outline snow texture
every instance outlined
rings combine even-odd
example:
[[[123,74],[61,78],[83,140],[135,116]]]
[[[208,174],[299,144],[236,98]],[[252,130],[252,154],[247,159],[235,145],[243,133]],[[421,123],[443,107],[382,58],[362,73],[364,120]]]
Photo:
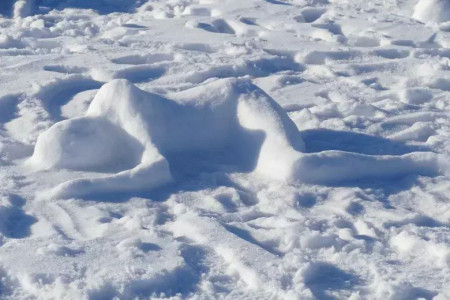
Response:
[[[450,87],[450,2],[446,0],[353,0],[343,1],[321,0],[7,0],[0,3],[0,299],[450,299],[450,141],[449,137]]]

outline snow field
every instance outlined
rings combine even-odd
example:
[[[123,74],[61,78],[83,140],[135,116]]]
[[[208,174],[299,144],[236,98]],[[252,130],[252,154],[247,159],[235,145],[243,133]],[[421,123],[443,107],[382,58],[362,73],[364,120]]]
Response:
[[[0,2],[0,110],[0,299],[431,299],[449,299],[450,217],[448,173],[449,137],[449,9],[446,1],[397,1],[253,0],[87,1],[22,0]]]

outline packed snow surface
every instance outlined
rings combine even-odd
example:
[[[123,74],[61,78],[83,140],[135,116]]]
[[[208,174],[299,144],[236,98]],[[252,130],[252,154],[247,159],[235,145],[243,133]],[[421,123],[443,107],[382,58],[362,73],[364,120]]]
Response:
[[[450,14],[450,2],[446,0],[168,0],[58,0],[0,1],[0,299],[444,299],[450,299]]]

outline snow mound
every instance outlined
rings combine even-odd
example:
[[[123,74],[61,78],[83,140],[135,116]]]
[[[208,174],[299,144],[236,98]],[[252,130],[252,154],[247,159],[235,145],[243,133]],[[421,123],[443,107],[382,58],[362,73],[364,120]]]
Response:
[[[414,9],[413,18],[425,23],[432,22],[443,22],[450,21],[450,1],[446,0],[419,0]]]
[[[152,189],[175,180],[198,173],[215,171],[230,172],[251,172],[268,180],[289,182],[331,183],[348,180],[358,180],[362,178],[388,178],[411,174],[433,175],[438,172],[438,157],[433,153],[420,154],[414,153],[401,156],[371,156],[340,151],[324,151],[317,153],[304,154],[305,146],[296,126],[279,105],[259,88],[246,80],[232,79],[221,79],[181,92],[170,94],[165,97],[140,90],[127,80],[112,80],[101,88],[90,105],[86,116],[58,122],[38,137],[34,153],[28,162],[38,169],[63,168],[82,171],[117,172],[103,177],[92,179],[81,179],[64,183],[54,190],[55,195],[62,197],[83,197],[98,194]]]

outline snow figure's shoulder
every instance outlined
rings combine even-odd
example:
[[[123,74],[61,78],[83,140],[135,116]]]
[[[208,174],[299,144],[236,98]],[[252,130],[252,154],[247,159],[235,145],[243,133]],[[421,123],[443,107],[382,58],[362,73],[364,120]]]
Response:
[[[112,110],[117,110],[124,109],[126,106],[130,108],[135,108],[137,102],[145,96],[143,92],[126,79],[116,79],[104,85],[103,85],[96,95],[88,109],[87,114],[89,116],[96,116],[108,114]]]

